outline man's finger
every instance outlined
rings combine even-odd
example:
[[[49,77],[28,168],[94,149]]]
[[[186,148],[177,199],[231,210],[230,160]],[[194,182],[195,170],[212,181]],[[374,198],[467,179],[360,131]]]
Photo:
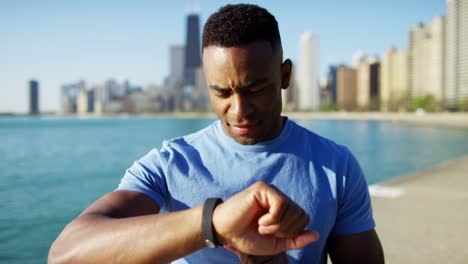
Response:
[[[258,197],[257,201],[260,205],[262,207],[268,211],[260,218],[258,222],[259,225],[268,225],[273,224],[279,222],[283,218],[287,211],[290,206],[297,206],[291,200],[278,189],[274,185],[268,184],[262,182],[256,184],[260,191]]]
[[[280,241],[283,243],[282,247],[282,251],[300,249],[306,246],[311,243],[316,241],[319,239],[319,235],[317,232],[313,231],[304,231],[304,232],[300,234],[297,236],[290,238],[284,238]]]
[[[266,221],[262,221],[263,217],[269,216],[268,214],[263,216],[259,220],[259,225],[258,232],[262,235],[274,235],[278,237],[289,237],[294,236],[302,232],[309,222],[309,217],[304,210],[299,207],[295,204],[291,204],[286,211],[284,217],[273,222],[269,223]]]
[[[309,216],[302,209],[298,208],[296,208],[292,214],[286,218],[281,222],[281,227],[277,234],[277,235],[285,237],[289,237],[294,236],[302,232],[306,227],[309,223]]]

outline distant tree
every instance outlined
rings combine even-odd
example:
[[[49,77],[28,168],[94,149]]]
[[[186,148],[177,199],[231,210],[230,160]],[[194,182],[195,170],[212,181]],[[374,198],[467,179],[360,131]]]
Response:
[[[338,109],[336,105],[332,103],[326,103],[321,105],[320,110],[324,112],[330,112],[337,111]]]
[[[420,108],[425,110],[426,111],[431,112],[440,111],[441,109],[441,105],[439,101],[438,103],[432,95],[426,95],[428,96],[414,98],[411,103],[410,111],[414,111]]]
[[[462,99],[460,105],[459,110],[460,108],[460,111],[468,112],[468,97],[466,97]]]
[[[372,98],[370,101],[369,105],[368,106],[368,110],[371,111],[379,111],[380,107],[380,102],[379,98]]]

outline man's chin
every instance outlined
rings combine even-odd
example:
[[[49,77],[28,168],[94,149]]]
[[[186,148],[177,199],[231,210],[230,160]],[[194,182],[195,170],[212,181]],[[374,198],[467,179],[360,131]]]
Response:
[[[253,145],[259,142],[257,139],[244,137],[232,137],[234,140],[240,144],[245,145]]]
[[[230,130],[228,134],[229,136],[230,137],[240,144],[245,145],[252,145],[257,143],[261,141],[258,136],[247,134],[238,134],[231,130]]]

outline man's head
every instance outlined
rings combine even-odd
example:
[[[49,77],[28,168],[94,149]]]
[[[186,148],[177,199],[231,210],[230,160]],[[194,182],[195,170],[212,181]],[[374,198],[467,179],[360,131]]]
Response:
[[[281,40],[277,22],[274,16],[265,9],[255,5],[245,4],[239,4],[237,5],[227,5],[221,8],[215,13],[210,16],[204,27],[202,45],[203,48],[210,46],[232,47],[250,44],[259,41],[266,41],[274,48],[282,52]]]
[[[257,6],[241,4],[243,5],[227,5],[209,17],[205,25],[203,33],[203,65],[207,81],[210,99],[214,109],[221,121],[223,129],[228,135],[241,144],[253,144],[275,138],[281,131],[283,124],[281,116],[281,88],[285,89],[288,87],[291,70],[291,64],[290,60],[282,61],[282,49],[280,36],[276,19],[266,10]]]

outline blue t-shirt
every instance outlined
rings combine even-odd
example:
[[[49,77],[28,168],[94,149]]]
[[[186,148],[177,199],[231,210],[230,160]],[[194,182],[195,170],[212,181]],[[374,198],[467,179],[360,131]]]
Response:
[[[260,180],[274,185],[299,205],[306,210],[311,219],[307,229],[319,231],[321,239],[300,250],[288,251],[289,263],[326,263],[325,243],[329,235],[353,234],[369,230],[375,227],[367,184],[357,161],[348,149],[316,134],[298,125],[291,120],[287,120],[281,134],[274,139],[253,145],[241,145],[224,133],[219,120],[208,127],[193,134],[164,142],[161,150],[154,149],[135,163],[128,169],[119,186],[118,190],[130,190],[142,192],[154,199],[161,208],[169,212],[191,208],[203,203],[209,197],[219,197],[226,200]],[[213,249],[204,248],[172,263],[239,263],[235,255],[222,247]]]

